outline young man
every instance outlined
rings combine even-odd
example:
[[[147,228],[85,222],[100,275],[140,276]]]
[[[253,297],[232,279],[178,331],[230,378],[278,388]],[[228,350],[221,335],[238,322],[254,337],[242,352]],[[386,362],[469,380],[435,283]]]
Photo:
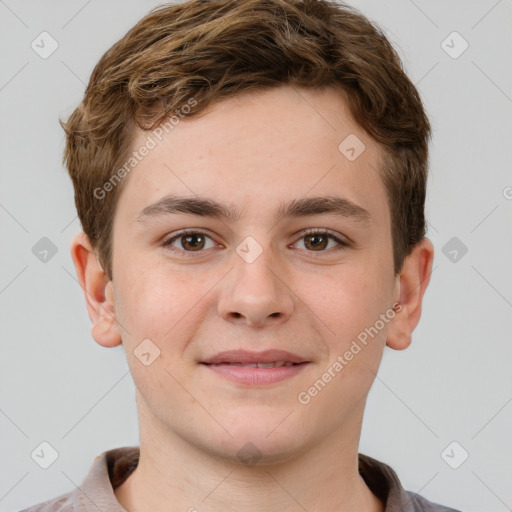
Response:
[[[383,34],[362,15],[347,6],[322,0],[194,0],[177,5],[164,5],[151,12],[106,53],[95,68],[83,101],[64,125],[67,136],[65,158],[75,189],[76,203],[83,229],[70,248],[88,308],[94,340],[105,348],[123,345],[135,384],[141,446],[112,449],[98,456],[80,487],[29,511],[292,511],[399,512],[450,510],[404,489],[391,467],[358,452],[364,408],[386,345],[398,351],[407,348],[420,317],[422,301],[432,268],[433,246],[425,236],[424,208],[430,126],[416,89],[403,72],[399,58]]]

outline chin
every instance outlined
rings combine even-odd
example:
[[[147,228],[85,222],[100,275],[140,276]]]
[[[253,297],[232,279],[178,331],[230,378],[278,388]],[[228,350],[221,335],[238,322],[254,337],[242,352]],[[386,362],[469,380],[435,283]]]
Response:
[[[261,466],[287,462],[300,454],[305,448],[305,433],[291,424],[286,425],[275,422],[269,428],[269,422],[261,421],[249,421],[239,422],[236,426],[232,425],[228,430],[233,437],[224,436],[216,441],[211,439],[210,451],[221,457],[244,464],[251,467],[256,465]]]

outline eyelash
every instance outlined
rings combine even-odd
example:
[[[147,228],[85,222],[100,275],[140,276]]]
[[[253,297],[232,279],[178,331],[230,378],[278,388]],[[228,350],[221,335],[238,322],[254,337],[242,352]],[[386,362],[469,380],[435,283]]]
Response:
[[[298,241],[307,236],[312,235],[316,235],[325,236],[339,244],[337,247],[326,250],[318,251],[306,251],[312,253],[325,253],[336,252],[347,248],[351,246],[351,243],[347,240],[341,239],[333,232],[327,229],[309,228],[303,232],[297,241]],[[193,257],[193,253],[202,253],[206,250],[192,251],[188,251],[176,248],[171,245],[173,242],[188,234],[197,234],[204,235],[213,240],[210,236],[203,232],[192,228],[188,228],[181,231],[172,237],[167,239],[162,242],[162,246],[174,253],[188,257]]]

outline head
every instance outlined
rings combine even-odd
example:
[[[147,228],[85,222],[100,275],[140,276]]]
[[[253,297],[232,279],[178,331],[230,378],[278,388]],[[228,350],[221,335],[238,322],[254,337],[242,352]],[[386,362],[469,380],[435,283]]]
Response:
[[[94,69],[83,101],[63,126],[68,137],[64,158],[74,184],[76,205],[84,232],[73,241],[72,253],[86,298],[96,341],[105,346],[124,345],[138,392],[138,407],[165,429],[206,448],[235,456],[237,448],[249,441],[271,456],[287,457],[292,449],[304,449],[345,426],[355,433],[385,345],[398,349],[406,348],[420,316],[422,297],[429,280],[433,251],[426,233],[424,212],[430,127],[417,91],[403,71],[399,57],[381,31],[353,8],[328,1],[264,0],[197,0],[155,8],[105,54]],[[276,349],[292,352],[307,361],[298,375],[258,388],[232,383],[203,364],[219,352],[238,349],[261,351]],[[190,397],[219,411],[220,422],[213,421]],[[297,412],[270,439],[268,433],[293,407]],[[137,350],[152,354],[150,366],[142,363]],[[301,435],[289,435],[300,425],[306,428]],[[181,410],[179,418],[168,410]]]

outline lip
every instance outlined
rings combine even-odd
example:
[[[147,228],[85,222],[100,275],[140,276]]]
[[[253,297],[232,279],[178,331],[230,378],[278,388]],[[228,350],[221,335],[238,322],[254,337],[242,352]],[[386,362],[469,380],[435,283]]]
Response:
[[[272,368],[258,368],[238,366],[232,366],[228,364],[209,365],[203,364],[204,368],[214,373],[235,383],[253,387],[258,386],[267,385],[280,382],[293,377],[302,371],[309,363],[305,362],[290,366],[284,366]]]
[[[295,354],[280,350],[269,350],[261,352],[252,352],[240,350],[232,351],[222,352],[201,363],[204,368],[224,378],[236,383],[248,386],[256,386],[267,385],[283,381],[296,375],[302,371],[310,362]],[[250,364],[279,362],[289,363],[288,365],[270,368],[266,368],[239,366]]]
[[[282,361],[294,363],[304,363],[309,361],[295,354],[281,350],[268,350],[260,352],[256,352],[243,350],[234,350],[230,351],[221,352],[206,360],[200,363],[207,364],[238,363],[241,364],[266,363],[277,361]]]

